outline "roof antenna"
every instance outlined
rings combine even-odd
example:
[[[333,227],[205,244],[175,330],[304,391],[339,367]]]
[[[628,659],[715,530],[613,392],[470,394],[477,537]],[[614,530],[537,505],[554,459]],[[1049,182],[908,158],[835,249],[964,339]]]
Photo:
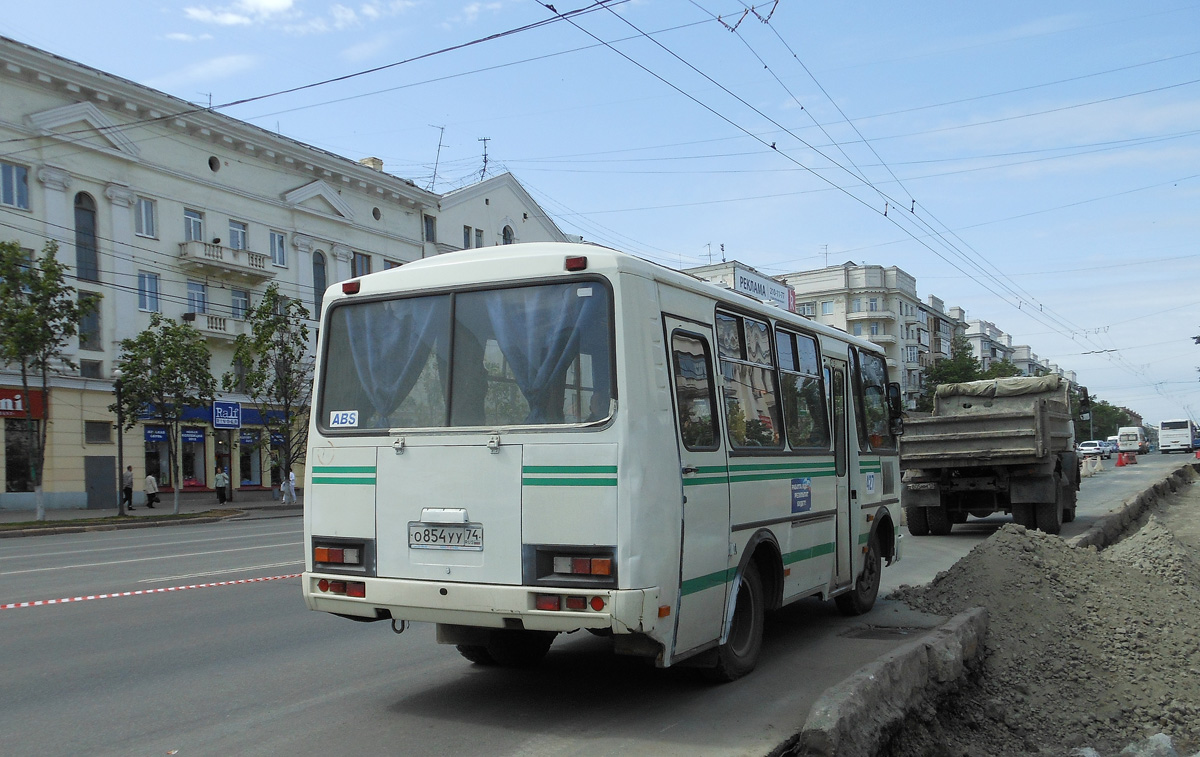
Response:
[[[490,138],[479,138],[478,141],[483,142],[484,146],[483,151],[483,164],[480,177],[481,182],[485,178],[486,174],[488,161],[487,150],[487,144]]]

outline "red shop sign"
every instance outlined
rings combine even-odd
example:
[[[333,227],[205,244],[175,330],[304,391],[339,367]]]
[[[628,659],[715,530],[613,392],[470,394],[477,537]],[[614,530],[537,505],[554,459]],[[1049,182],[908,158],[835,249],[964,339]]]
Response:
[[[44,418],[44,406],[42,392],[38,390],[31,390],[27,395],[21,388],[12,388],[0,387],[0,417],[10,418],[25,418],[27,408],[31,413],[32,418],[39,419]]]

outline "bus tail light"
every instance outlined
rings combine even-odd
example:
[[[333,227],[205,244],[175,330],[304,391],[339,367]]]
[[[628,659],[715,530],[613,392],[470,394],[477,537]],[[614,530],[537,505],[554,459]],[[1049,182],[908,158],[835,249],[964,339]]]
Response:
[[[555,573],[566,575],[585,575],[610,576],[612,572],[612,558],[594,558],[571,556],[555,556],[553,560],[553,569]]]
[[[362,565],[361,549],[352,547],[314,547],[314,561],[319,563],[349,565]]]
[[[320,592],[325,593],[360,598],[365,598],[365,582],[354,581],[331,580],[322,578],[317,583],[317,588]]]
[[[602,596],[593,596],[589,598],[585,596],[577,595],[535,594],[534,605],[536,610],[555,612],[563,610],[581,612],[591,609],[596,612],[602,612],[606,606],[606,599]]]
[[[581,593],[600,588],[610,589],[618,586],[618,565],[615,557],[616,551],[614,546],[540,545],[525,544],[523,548],[523,578],[525,585],[538,588],[560,587]]]

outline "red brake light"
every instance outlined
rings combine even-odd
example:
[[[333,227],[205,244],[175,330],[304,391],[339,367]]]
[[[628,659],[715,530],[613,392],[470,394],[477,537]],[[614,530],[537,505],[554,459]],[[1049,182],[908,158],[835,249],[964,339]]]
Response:
[[[535,608],[538,610],[553,611],[557,611],[561,609],[560,601],[560,597],[556,595],[548,595],[538,594],[535,599]]]
[[[349,280],[342,283],[342,290],[344,294],[358,294],[361,287],[361,281],[357,279]]]
[[[566,608],[569,610],[581,611],[586,609],[586,598],[581,596],[568,596],[566,599]]]

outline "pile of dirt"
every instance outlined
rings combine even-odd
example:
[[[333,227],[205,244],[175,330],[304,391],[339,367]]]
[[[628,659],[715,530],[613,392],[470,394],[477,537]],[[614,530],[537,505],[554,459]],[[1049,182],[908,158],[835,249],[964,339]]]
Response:
[[[1168,735],[1181,754],[1200,750],[1200,570],[1195,543],[1180,543],[1173,524],[1195,524],[1200,516],[1200,487],[1195,486],[1166,504],[1139,529],[1102,553],[1093,548],[1071,548],[1060,538],[1008,524],[925,587],[902,587],[895,596],[915,609],[948,616],[974,606],[988,607],[989,623],[983,658],[965,686],[936,710],[929,708],[915,717],[882,754],[887,757],[1017,755],[1118,754],[1125,746],[1159,733]],[[1181,518],[1175,508],[1187,508],[1186,517]]]

